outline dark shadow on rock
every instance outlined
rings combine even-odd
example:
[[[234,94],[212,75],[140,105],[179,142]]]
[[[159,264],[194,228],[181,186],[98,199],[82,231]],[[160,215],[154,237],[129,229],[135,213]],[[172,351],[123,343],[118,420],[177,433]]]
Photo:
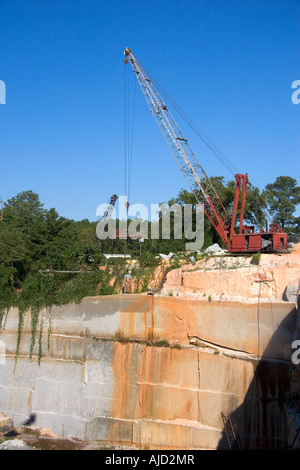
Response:
[[[8,430],[8,431],[3,434],[4,437],[15,437],[21,434],[13,427],[12,428]]]
[[[29,426],[35,423],[36,419],[36,415],[35,413],[31,413],[29,417],[23,424],[23,426]]]
[[[10,426],[10,428],[6,431],[3,434],[4,437],[8,438],[15,437],[20,435],[20,433],[14,426]],[[36,419],[36,415],[35,413],[31,413],[29,417],[22,425],[23,426],[29,426],[35,423]]]
[[[295,307],[284,319],[273,334],[259,362],[253,361],[254,376],[248,389],[243,404],[231,413],[232,422],[236,425],[241,442],[242,450],[280,450],[287,449],[290,444],[288,433],[288,418],[287,411],[290,385],[291,355],[291,345],[295,335],[297,316],[297,311]],[[219,441],[218,450],[230,449],[225,432],[224,437]]]

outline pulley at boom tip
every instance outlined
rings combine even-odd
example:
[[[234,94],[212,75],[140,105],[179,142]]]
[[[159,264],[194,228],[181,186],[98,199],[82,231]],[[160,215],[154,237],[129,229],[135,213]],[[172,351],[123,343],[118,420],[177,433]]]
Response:
[[[127,47],[126,47],[124,51],[125,59],[124,61],[126,65],[128,63],[128,59],[127,56],[131,53],[131,49]]]

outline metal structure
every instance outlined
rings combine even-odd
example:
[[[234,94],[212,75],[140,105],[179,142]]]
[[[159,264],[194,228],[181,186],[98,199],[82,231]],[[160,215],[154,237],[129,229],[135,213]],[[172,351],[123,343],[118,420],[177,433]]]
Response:
[[[116,202],[118,198],[119,197],[115,194],[114,193],[111,197],[106,209],[103,215],[100,217],[99,222],[102,221],[110,219],[111,216]],[[103,234],[105,225],[103,223],[100,227],[98,234],[97,232],[98,238],[102,239]]]
[[[108,219],[110,218],[115,204],[118,198],[119,197],[115,194],[111,196],[110,201],[107,206],[107,208],[102,217],[100,218],[103,219]]]
[[[243,225],[245,208],[247,187],[249,183],[247,174],[235,174],[236,181],[233,211],[231,219],[227,213],[220,198],[207,175],[189,145],[187,140],[182,133],[172,115],[143,68],[133,54],[130,48],[126,47],[124,51],[126,63],[130,62],[149,107],[178,165],[190,188],[195,195],[197,201],[202,204],[206,215],[226,246],[228,251],[236,253],[255,252],[261,251],[274,252],[286,250],[287,246],[287,236],[277,224],[273,224],[265,231],[261,229],[259,233],[255,232],[254,226]],[[236,233],[235,223],[239,217],[239,226]],[[240,210],[238,215],[238,204],[241,196]]]
[[[63,274],[86,274],[95,273],[95,271],[91,271],[73,270],[60,270],[47,269],[43,270],[39,270],[39,271],[42,275],[47,274],[56,274],[54,273]]]
[[[236,424],[233,424],[232,420],[230,415],[226,416],[221,411],[221,414],[223,422],[227,440],[230,450],[241,450],[242,448],[240,437],[237,428]]]

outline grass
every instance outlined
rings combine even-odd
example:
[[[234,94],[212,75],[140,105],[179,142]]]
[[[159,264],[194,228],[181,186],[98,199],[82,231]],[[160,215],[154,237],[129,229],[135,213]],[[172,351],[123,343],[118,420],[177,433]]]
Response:
[[[252,257],[252,264],[257,265],[261,264],[260,263],[261,257],[261,253],[254,253]]]
[[[115,338],[119,341],[123,341],[125,339],[124,330],[122,329],[118,329],[115,334]]]

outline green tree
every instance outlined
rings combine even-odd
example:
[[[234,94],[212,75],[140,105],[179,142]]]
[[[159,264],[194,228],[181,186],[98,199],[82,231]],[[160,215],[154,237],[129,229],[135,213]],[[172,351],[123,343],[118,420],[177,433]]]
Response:
[[[265,196],[264,191],[259,191],[261,190],[257,187],[252,186],[247,189],[247,193],[245,207],[245,212],[244,216],[246,221],[251,224],[255,225],[262,228],[265,225],[266,219],[265,209],[267,208],[267,205]]]
[[[75,222],[60,216],[54,208],[51,208],[45,215],[45,230],[43,238],[43,254],[38,264],[44,269],[65,269],[65,270],[74,268],[75,259],[74,246],[77,240],[77,232]]]
[[[300,238],[300,217],[298,216],[299,217],[294,217],[292,225],[289,229],[288,231],[290,235],[290,240],[294,242],[299,242]]]
[[[43,222],[45,214],[45,210],[42,203],[41,203],[37,194],[30,190],[24,191],[7,201],[4,205],[5,220],[11,222],[21,230],[29,235],[32,239],[36,239],[36,230]]]
[[[45,231],[45,211],[41,203],[37,194],[30,190],[21,193],[7,201],[4,205],[4,216],[3,225],[7,230],[11,231],[11,245],[7,240],[8,253],[8,257],[15,257],[14,253],[18,253],[19,261],[19,274],[23,276],[30,272],[33,266],[42,255],[44,247],[43,242]]]
[[[7,201],[4,206],[4,217],[0,224],[0,308],[11,305],[18,305],[23,309],[31,305],[38,309],[44,305],[74,298],[78,299],[83,295],[93,292],[97,293],[98,284],[102,275],[97,270],[102,256],[99,243],[95,235],[95,225],[87,220],[77,222],[60,216],[55,209],[45,210],[37,194],[31,191],[24,191]],[[44,276],[39,270],[52,270],[73,271],[71,270],[93,271],[95,274],[79,275],[55,273]]]
[[[269,210],[274,219],[284,228],[287,226],[292,225],[295,219],[294,213],[298,204],[300,204],[300,188],[297,184],[296,179],[288,176],[280,176],[276,178],[275,182],[266,186],[265,191],[265,195]]]

